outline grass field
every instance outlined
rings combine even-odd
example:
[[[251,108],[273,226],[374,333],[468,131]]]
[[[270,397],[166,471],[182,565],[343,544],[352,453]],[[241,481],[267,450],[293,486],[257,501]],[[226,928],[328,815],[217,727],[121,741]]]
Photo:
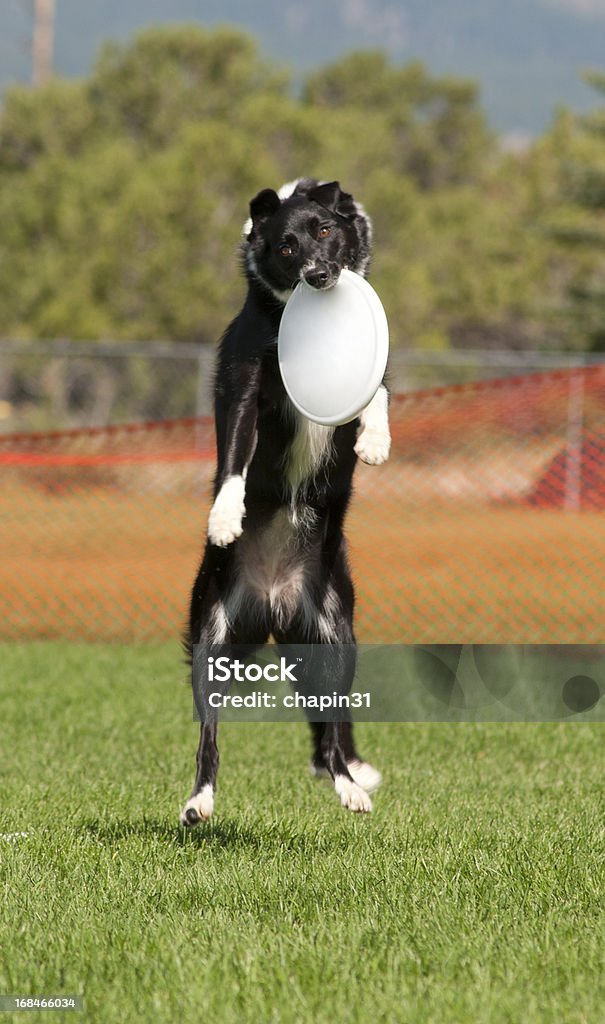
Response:
[[[126,647],[41,643],[4,645],[0,660],[2,710],[0,844],[0,994],[84,994],[85,1020],[102,1024],[136,1021],[278,1024],[354,1024],[371,1021],[435,1024],[597,1024],[605,1020],[604,913],[603,725],[364,725],[358,731],[363,751],[385,773],[372,816],[357,817],[342,810],[329,786],[309,778],[306,730],[296,725],[224,725],[221,744],[223,759],[215,820],[190,835],[177,826],[177,813],[192,781],[196,729],[176,646]],[[78,1015],[55,1013],[51,1020],[79,1020]],[[3,1021],[29,1017],[5,1014]]]

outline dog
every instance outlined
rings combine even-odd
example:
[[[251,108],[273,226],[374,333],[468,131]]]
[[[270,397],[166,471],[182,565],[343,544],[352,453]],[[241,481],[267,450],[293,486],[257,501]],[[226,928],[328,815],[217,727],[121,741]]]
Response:
[[[191,658],[195,644],[261,646],[272,636],[277,644],[333,644],[332,650],[356,651],[353,625],[354,593],[343,530],[357,457],[368,464],[382,464],[389,455],[388,391],[384,382],[359,418],[336,428],[315,424],[297,412],[286,394],[278,366],[277,337],[284,306],[301,279],[317,290],[334,287],[344,267],[365,277],[370,259],[372,224],[362,206],[335,181],[325,183],[305,177],[276,190],[264,189],[250,202],[250,217],[243,230],[242,257],[248,289],[243,308],[224,334],[219,349],[214,386],[217,468],[203,559],[192,590],[186,647]],[[352,723],[349,719],[337,722],[312,722],[312,772],[330,777],[343,806],[357,812],[371,811],[370,793],[380,782],[380,773],[359,755],[354,744]],[[195,783],[179,820],[188,828],[211,818],[218,764],[217,721],[202,720]],[[348,694],[355,670],[355,657],[335,657],[335,675],[329,686]]]

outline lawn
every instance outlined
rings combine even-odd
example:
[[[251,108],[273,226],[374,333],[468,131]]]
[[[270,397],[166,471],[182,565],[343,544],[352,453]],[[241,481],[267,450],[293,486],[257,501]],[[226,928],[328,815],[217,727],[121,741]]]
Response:
[[[356,816],[343,811],[329,786],[309,778],[306,729],[292,724],[228,724],[221,729],[222,767],[214,822],[190,834],[178,827],[177,814],[192,782],[196,732],[177,645],[107,646],[42,643],[4,645],[0,661],[2,709],[0,844],[0,994],[84,994],[84,1020],[104,1024],[135,1021],[279,1024],[386,1022],[593,1024],[605,1020],[604,930],[603,726],[595,724],[363,724],[358,731],[363,751],[385,774],[371,816]],[[81,1015],[54,1013],[53,1021],[82,1019]],[[27,1014],[5,1014],[4,1021],[29,1019]]]

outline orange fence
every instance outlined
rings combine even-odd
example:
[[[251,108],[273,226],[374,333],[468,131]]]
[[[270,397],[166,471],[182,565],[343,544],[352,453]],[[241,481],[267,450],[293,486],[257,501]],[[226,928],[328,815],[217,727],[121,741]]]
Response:
[[[357,636],[365,642],[605,643],[605,366],[580,370],[560,371],[394,396],[391,406],[393,451],[385,467],[358,466],[348,528],[358,595]],[[208,419],[187,419],[107,428],[1,437],[0,447],[0,638],[62,637],[95,641],[144,641],[178,636],[185,619],[189,590],[202,549],[214,464],[213,427]]]

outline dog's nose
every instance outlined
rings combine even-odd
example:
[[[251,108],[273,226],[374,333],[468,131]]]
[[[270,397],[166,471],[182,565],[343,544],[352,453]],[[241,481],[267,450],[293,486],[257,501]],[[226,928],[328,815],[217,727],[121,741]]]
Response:
[[[307,283],[314,288],[324,288],[328,283],[330,279],[330,276],[327,269],[320,267],[314,267],[307,272],[304,276]]]

